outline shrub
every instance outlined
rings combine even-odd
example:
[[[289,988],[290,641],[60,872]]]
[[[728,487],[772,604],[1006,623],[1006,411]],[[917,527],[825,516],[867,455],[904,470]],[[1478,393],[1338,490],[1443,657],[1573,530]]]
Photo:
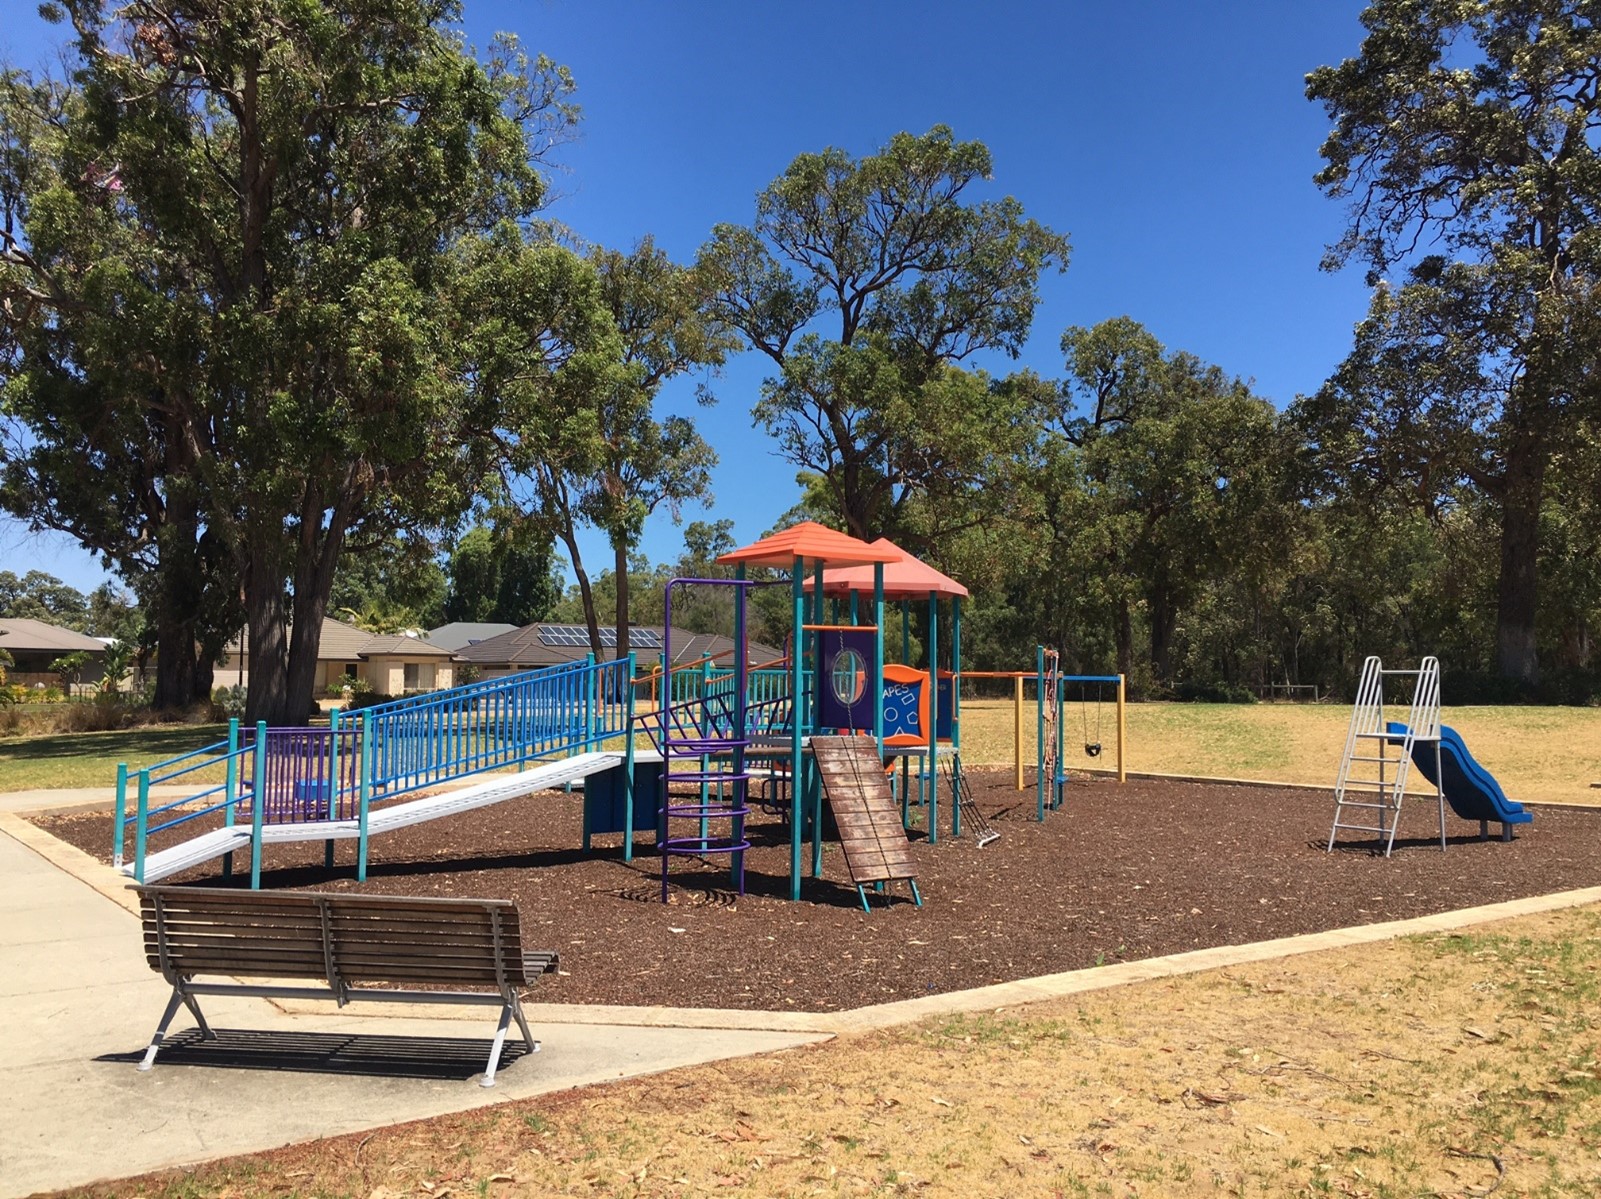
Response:
[[[235,685],[216,688],[213,692],[211,699],[212,705],[223,719],[242,717],[246,708],[247,688]]]

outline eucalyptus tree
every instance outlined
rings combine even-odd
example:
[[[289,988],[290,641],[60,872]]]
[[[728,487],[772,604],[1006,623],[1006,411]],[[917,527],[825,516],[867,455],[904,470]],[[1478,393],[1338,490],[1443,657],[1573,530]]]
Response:
[[[696,372],[714,372],[740,344],[731,330],[713,317],[705,270],[677,265],[647,237],[628,252],[596,248],[589,255],[599,277],[602,298],[620,338],[628,384],[601,398],[600,434],[603,444],[597,470],[587,482],[584,512],[609,537],[614,555],[616,654],[621,658],[629,653],[630,555],[639,544],[647,518],[663,508],[677,521],[686,502],[709,503],[716,453],[697,430],[694,420],[682,415],[659,417],[655,409],[660,390],[667,381]],[[714,399],[703,381],[698,387],[700,403],[709,404]]]
[[[178,551],[214,539],[202,583],[225,570],[242,597],[253,656],[247,717],[291,722],[309,710],[320,628],[346,537],[376,538],[396,526],[444,523],[466,502],[460,482],[479,472],[478,445],[464,435],[465,390],[446,305],[461,238],[528,217],[544,197],[539,158],[575,119],[565,71],[500,39],[482,60],[464,47],[455,0],[134,0],[114,8],[96,0],[65,0],[44,10],[72,27],[69,81],[12,80],[6,94],[9,159],[3,290],[8,346],[17,346],[7,385],[7,406],[27,442],[57,452],[8,476],[31,512],[57,511],[63,524],[83,523],[58,497],[63,459],[95,447],[93,422],[122,431],[129,466],[116,459],[98,519],[160,542],[169,528]],[[153,568],[168,578],[169,556],[158,551]]]
[[[461,246],[460,285],[452,320],[461,344],[468,388],[465,408],[472,435],[489,446],[495,505],[505,510],[510,523],[528,522],[562,541],[577,581],[591,644],[599,658],[601,642],[593,583],[583,560],[577,533],[584,523],[589,482],[603,473],[608,460],[605,434],[608,405],[629,392],[635,377],[623,362],[623,344],[604,299],[595,265],[567,245],[508,226]]]
[[[718,224],[699,261],[717,282],[717,314],[771,361],[777,372],[764,383],[753,416],[776,439],[781,457],[819,479],[844,529],[859,537],[905,535],[911,509],[932,491],[981,491],[985,470],[995,459],[988,441],[1011,436],[1016,427],[1005,390],[957,368],[990,351],[1015,357],[1029,333],[1043,271],[1066,265],[1067,239],[1026,217],[1017,199],[976,199],[972,194],[991,176],[991,153],[979,141],[957,142],[948,127],[937,126],[923,136],[898,133],[877,153],[857,160],[838,147],[801,155],[757,197],[755,222],[748,226]]]
[[[1358,424],[1350,452],[1369,461],[1386,460],[1434,495],[1467,481],[1498,509],[1500,533],[1495,656],[1503,674],[1526,681],[1536,678],[1540,518],[1553,454],[1595,404],[1601,255],[1601,99],[1596,82],[1601,43],[1594,5],[1584,0],[1374,0],[1361,16],[1367,32],[1358,55],[1308,75],[1307,96],[1323,104],[1333,122],[1317,182],[1329,195],[1350,200],[1347,233],[1328,252],[1326,267],[1363,261],[1373,282],[1398,271],[1395,287],[1379,289],[1352,354],[1321,398],[1317,437],[1346,438],[1341,425]]]

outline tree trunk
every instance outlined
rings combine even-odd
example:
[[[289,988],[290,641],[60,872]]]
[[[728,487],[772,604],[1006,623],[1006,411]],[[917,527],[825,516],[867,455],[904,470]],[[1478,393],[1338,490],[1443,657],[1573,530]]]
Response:
[[[286,695],[286,714],[292,724],[306,721],[315,709],[314,692],[322,626],[331,593],[334,571],[343,541],[343,523],[336,509],[328,530],[320,537],[313,536],[304,543],[297,564],[292,624],[289,647]]]
[[[1532,437],[1522,437],[1509,446],[1504,475],[1500,546],[1501,551],[1497,613],[1497,666],[1503,676],[1531,683],[1538,681],[1536,631],[1537,571],[1540,508],[1542,502],[1546,455]]]
[[[1155,681],[1159,683],[1170,682],[1170,659],[1172,639],[1176,624],[1177,615],[1170,590],[1159,581],[1152,584],[1149,595],[1149,609],[1150,661]]]
[[[579,588],[591,649],[597,660],[601,659],[603,649],[599,632],[598,615],[591,581],[583,565],[575,536],[570,524],[565,524],[559,533],[568,551],[570,560]]]
[[[288,674],[285,588],[283,578],[269,566],[275,555],[265,548],[256,558],[245,586],[246,621],[248,633],[249,671],[245,718],[250,723],[265,721],[271,724],[287,723]]]
[[[616,658],[621,660],[626,658],[630,649],[629,626],[629,582],[628,547],[625,541],[618,539],[613,541],[616,590],[615,617]]]
[[[156,631],[156,686],[151,705],[158,710],[175,710],[188,706],[195,694],[195,656],[193,639],[187,627],[164,603],[155,615]]]
[[[1132,674],[1133,632],[1130,606],[1127,598],[1118,601],[1115,633],[1116,639],[1116,669],[1127,681]]]

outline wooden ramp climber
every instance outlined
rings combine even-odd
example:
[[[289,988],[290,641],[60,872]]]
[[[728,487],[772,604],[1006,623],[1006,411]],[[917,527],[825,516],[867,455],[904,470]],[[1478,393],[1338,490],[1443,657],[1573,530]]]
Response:
[[[869,907],[866,888],[903,880],[909,884],[914,902],[922,904],[915,880],[916,873],[900,813],[872,739],[863,737],[813,736],[809,743],[823,788],[838,827],[847,870],[865,909]]]

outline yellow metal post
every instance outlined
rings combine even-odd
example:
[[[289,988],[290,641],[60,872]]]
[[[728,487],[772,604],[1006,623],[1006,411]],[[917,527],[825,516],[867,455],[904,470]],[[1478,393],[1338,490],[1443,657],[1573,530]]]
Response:
[[[1014,776],[1015,790],[1024,791],[1023,729],[1024,725],[1024,679],[1020,674],[1014,681]]]
[[[1117,776],[1120,783],[1126,782],[1125,756],[1126,738],[1126,678],[1121,673],[1118,677],[1117,692]]]

